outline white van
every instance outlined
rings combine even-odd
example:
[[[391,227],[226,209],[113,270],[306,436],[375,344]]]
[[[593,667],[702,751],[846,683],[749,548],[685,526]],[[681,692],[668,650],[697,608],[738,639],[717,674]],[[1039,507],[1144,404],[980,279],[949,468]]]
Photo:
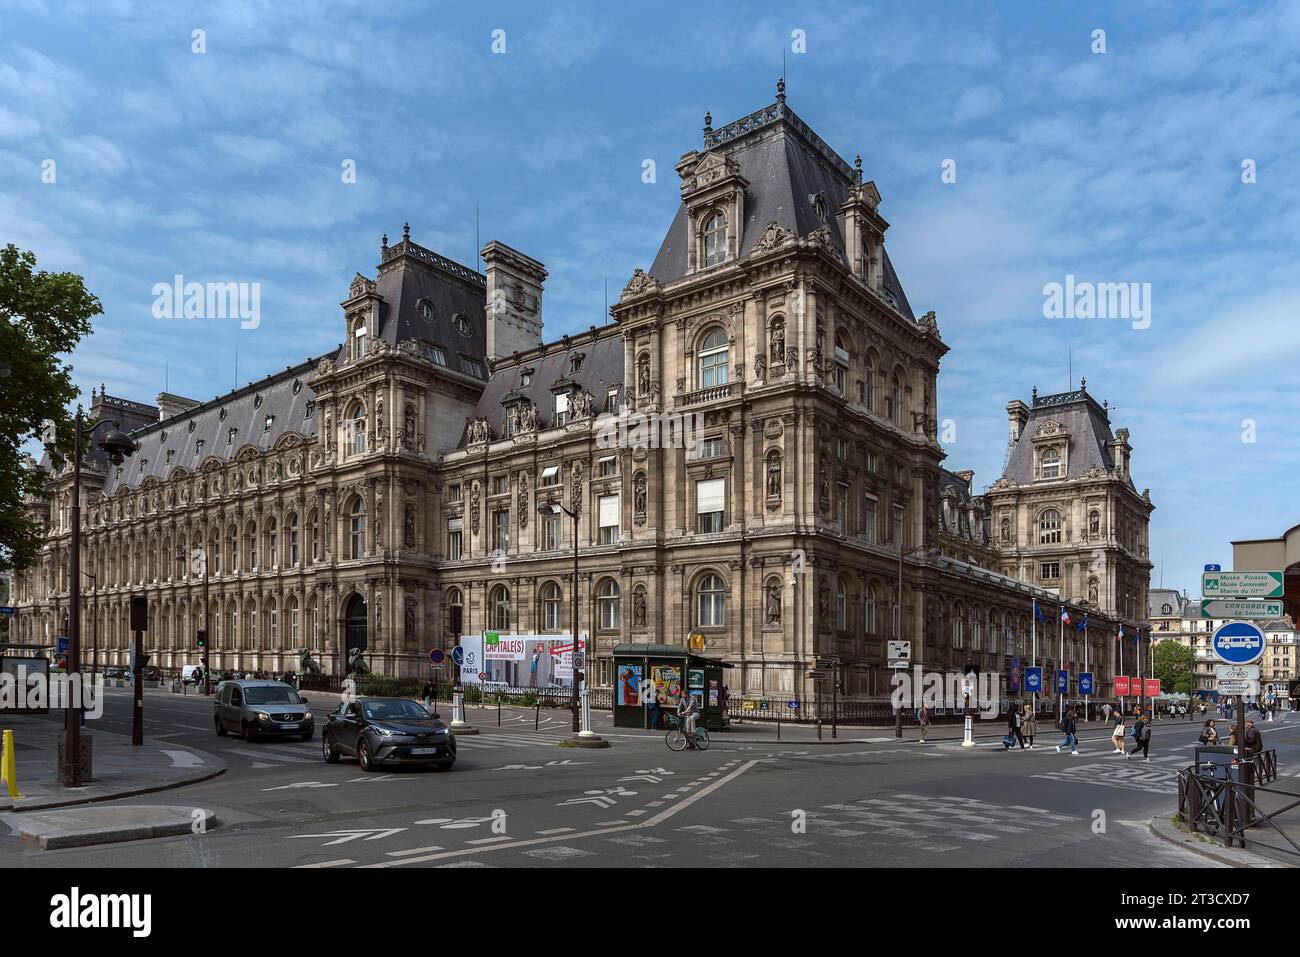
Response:
[[[200,680],[200,676],[202,671],[202,667],[198,665],[186,665],[182,667],[181,676],[181,681],[185,684],[198,684]]]

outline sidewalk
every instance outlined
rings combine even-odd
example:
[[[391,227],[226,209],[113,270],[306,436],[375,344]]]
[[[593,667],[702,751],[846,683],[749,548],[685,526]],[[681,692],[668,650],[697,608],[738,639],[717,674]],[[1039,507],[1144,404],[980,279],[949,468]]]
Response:
[[[0,719],[0,730],[13,730],[17,784],[21,797],[10,799],[7,789],[0,789],[0,811],[21,812],[106,801],[180,787],[212,778],[224,772],[228,765],[215,755],[147,737],[141,747],[132,747],[129,736],[97,729],[93,720],[83,727],[82,734],[92,739],[92,778],[84,788],[65,788],[57,781],[59,746],[63,731],[62,723],[42,715],[7,715]]]

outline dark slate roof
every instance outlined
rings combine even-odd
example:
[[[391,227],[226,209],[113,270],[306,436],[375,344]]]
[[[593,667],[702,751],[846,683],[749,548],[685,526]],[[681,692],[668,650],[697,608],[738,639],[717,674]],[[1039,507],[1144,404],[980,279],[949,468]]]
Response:
[[[705,136],[705,153],[716,152],[735,160],[749,185],[745,195],[742,257],[748,256],[768,223],[775,221],[801,238],[824,226],[829,226],[835,244],[842,252],[845,246],[838,219],[838,209],[846,200],[853,181],[850,167],[783,103],[778,103]],[[684,204],[677,212],[649,272],[660,282],[670,282],[686,275],[688,242],[686,213]],[[883,257],[883,286],[902,313],[914,322],[915,318],[886,250]],[[820,194],[826,210],[825,222],[817,216],[815,205]]]
[[[1168,617],[1161,609],[1164,604],[1169,604],[1172,609],[1170,615],[1180,615],[1185,600],[1179,591],[1175,589],[1164,589],[1157,588],[1149,590],[1149,617]],[[1197,606],[1197,616],[1199,616],[1199,606]]]
[[[486,279],[482,274],[405,239],[399,244],[383,247],[375,289],[384,301],[380,310],[380,337],[392,347],[406,339],[444,347],[450,370],[464,372],[456,357],[463,356],[477,360],[486,370]],[[458,332],[453,320],[457,314],[465,315],[469,324],[469,336]],[[433,305],[433,321],[426,321],[420,313],[419,303],[426,299]],[[346,343],[333,356],[337,364],[346,360]]]
[[[1094,465],[1108,472],[1114,467],[1110,444],[1114,439],[1107,411],[1083,389],[1072,392],[1043,396],[1034,394],[1026,423],[1011,452],[1004,475],[1019,484],[1034,483],[1033,437],[1040,427],[1051,419],[1059,423],[1069,434],[1067,479],[1076,479]],[[1127,483],[1133,487],[1131,476]]]
[[[941,499],[954,498],[958,528],[945,528],[945,530],[964,539],[980,542],[990,541],[991,527],[991,516],[989,503],[983,496],[972,495],[971,485],[965,478],[947,469],[940,468],[939,489]],[[973,505],[977,508],[979,529],[972,529],[968,509]],[[944,521],[942,509],[939,517]]]
[[[164,482],[179,466],[194,473],[210,455],[229,462],[247,444],[265,452],[287,431],[312,437],[317,431],[317,418],[314,411],[314,394],[306,382],[317,364],[317,357],[183,412],[162,422],[154,421],[129,433],[139,445],[137,451],[123,462],[121,478],[117,478],[116,469],[110,466],[104,492],[111,495],[118,487],[137,487],[150,476]],[[229,428],[237,428],[233,441],[227,442]],[[267,415],[274,416],[270,429],[264,428]],[[313,413],[307,416],[308,403],[312,403]],[[174,452],[169,462],[167,456],[169,450]]]
[[[580,335],[545,345],[540,349],[498,361],[473,413],[473,417],[486,417],[490,423],[492,438],[497,439],[504,435],[505,410],[502,404],[504,399],[525,396],[537,406],[539,430],[551,427],[554,414],[552,387],[558,380],[571,380],[593,395],[593,412],[598,415],[606,410],[607,393],[610,388],[623,386],[624,344],[621,331],[612,323]],[[584,353],[581,369],[575,373],[571,371],[571,357],[576,353]],[[523,371],[532,369],[530,385],[522,386]],[[464,448],[464,434],[459,446]]]

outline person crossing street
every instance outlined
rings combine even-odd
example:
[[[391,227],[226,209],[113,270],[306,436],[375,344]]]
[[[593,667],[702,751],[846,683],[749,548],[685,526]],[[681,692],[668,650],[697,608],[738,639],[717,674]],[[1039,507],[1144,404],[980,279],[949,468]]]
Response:
[[[1133,732],[1135,740],[1134,750],[1126,753],[1126,757],[1130,759],[1141,750],[1145,762],[1150,762],[1149,749],[1151,734],[1151,714],[1142,714],[1134,726]]]
[[[1065,735],[1065,741],[1055,747],[1058,753],[1065,747],[1069,746],[1071,755],[1079,755],[1078,747],[1076,717],[1074,709],[1070,707],[1058,727]]]

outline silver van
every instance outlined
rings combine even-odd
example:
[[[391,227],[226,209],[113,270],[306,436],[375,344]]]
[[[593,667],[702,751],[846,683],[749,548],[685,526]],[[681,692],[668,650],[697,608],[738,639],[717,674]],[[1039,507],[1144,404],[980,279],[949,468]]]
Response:
[[[298,736],[304,741],[312,740],[314,732],[314,719],[307,706],[307,700],[301,697],[296,690],[283,682],[263,680],[228,680],[222,682],[217,691],[214,703],[214,723],[217,736],[225,736],[232,731],[240,734],[248,742],[262,736]]]

